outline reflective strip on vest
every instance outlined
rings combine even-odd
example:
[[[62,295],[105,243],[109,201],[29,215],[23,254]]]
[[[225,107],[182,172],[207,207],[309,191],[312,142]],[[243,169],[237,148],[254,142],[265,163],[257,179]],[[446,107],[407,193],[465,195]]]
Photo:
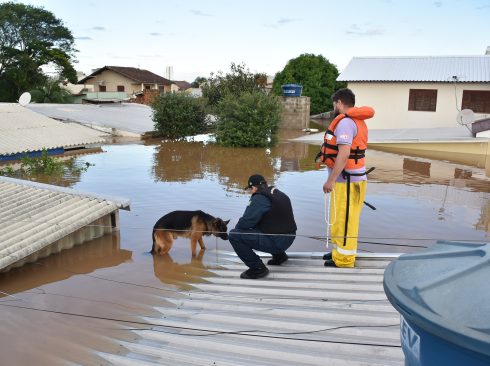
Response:
[[[338,253],[345,255],[355,255],[357,254],[357,250],[347,250],[340,247],[334,244],[333,247]]]

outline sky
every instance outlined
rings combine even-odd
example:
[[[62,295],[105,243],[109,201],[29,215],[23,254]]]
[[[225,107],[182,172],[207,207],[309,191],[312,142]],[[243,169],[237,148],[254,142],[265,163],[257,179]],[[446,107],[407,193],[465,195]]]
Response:
[[[77,50],[75,68],[87,74],[102,66],[125,66],[146,69],[165,77],[167,65],[173,67],[173,80],[193,81],[197,76],[207,77],[211,72],[228,71],[231,63],[243,63],[253,72],[262,72],[272,75],[282,70],[289,60],[305,53],[323,55],[342,72],[352,57],[379,56],[483,55],[490,44],[490,0],[426,0],[351,0],[341,1],[319,0],[249,0],[245,1],[207,0],[142,0],[138,1],[118,0],[26,0],[17,2],[39,6],[54,13],[73,33]]]

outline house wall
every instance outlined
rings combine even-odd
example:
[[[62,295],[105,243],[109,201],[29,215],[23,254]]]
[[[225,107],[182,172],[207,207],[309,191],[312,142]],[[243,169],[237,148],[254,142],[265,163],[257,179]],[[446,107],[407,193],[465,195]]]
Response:
[[[138,92],[141,91],[141,84],[139,83],[135,84],[134,81],[110,70],[104,70],[104,71],[92,78],[88,79],[85,83],[85,85],[93,85],[94,92],[100,91],[99,86],[99,82],[103,81],[107,92],[117,92],[117,85],[123,85],[125,89],[125,93],[129,96],[134,92]]]
[[[352,89],[356,96],[356,106],[368,105],[373,107],[376,112],[375,117],[369,121],[369,129],[422,128],[457,127],[456,117],[458,113],[455,100],[455,88],[453,83],[412,83],[348,82],[348,88]],[[436,112],[414,111],[408,111],[409,89],[438,89]],[[490,83],[456,83],[456,92],[458,108],[461,108],[463,90],[490,90]],[[476,118],[485,118],[486,114],[475,114]]]

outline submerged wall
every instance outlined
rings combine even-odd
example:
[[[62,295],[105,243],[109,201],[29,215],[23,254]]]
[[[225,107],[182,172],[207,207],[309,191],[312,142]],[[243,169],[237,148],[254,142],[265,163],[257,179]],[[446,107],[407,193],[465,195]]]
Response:
[[[281,128],[292,129],[296,129],[300,130],[308,127],[310,118],[310,97],[280,97],[283,106],[283,110],[282,115],[280,126]]]

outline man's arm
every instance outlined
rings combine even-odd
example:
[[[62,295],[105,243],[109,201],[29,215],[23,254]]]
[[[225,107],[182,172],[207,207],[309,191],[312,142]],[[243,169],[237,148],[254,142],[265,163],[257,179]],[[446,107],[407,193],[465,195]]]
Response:
[[[349,145],[343,144],[338,146],[338,154],[335,160],[335,163],[330,175],[326,181],[323,186],[323,191],[326,193],[330,193],[333,189],[335,183],[338,177],[344,169],[347,163],[350,153],[351,146]]]
[[[270,210],[271,206],[270,200],[266,197],[260,194],[256,194],[251,198],[250,203],[245,210],[244,214],[239,220],[235,227],[237,229],[247,230],[254,228],[259,222],[262,218],[264,214]]]

